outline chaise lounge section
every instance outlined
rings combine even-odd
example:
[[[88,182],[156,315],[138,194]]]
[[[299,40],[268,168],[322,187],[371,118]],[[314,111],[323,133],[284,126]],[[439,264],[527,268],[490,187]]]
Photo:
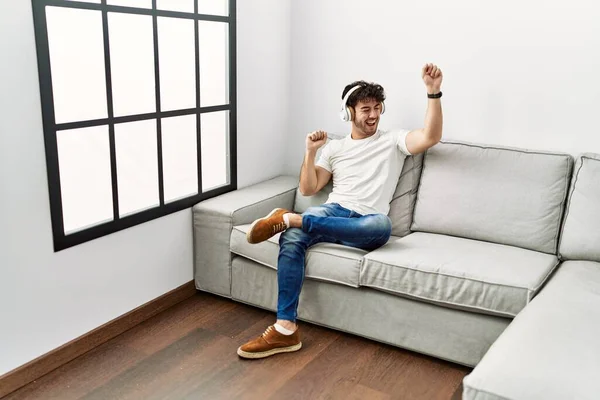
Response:
[[[597,399],[600,395],[600,340],[600,215],[600,155],[584,154],[577,161],[561,236],[559,252],[562,263],[538,296],[522,311],[494,344],[473,372],[465,378],[463,398],[467,400],[534,399]]]

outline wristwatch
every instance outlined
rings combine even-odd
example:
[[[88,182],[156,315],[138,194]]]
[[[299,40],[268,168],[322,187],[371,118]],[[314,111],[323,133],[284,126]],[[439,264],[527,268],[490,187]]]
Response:
[[[429,94],[428,92],[427,97],[431,99],[441,98],[442,96],[442,92],[440,91],[439,93],[433,94]]]

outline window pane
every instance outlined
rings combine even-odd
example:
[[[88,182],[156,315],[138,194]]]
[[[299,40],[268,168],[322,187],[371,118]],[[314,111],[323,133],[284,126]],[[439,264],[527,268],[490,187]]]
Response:
[[[116,13],[108,13],[110,54],[114,111],[114,116],[120,116],[152,112],[156,112],[154,61],[153,28],[152,17],[150,16]]]
[[[164,191],[166,202],[193,195],[198,193],[197,133],[196,124],[196,115],[186,115],[188,116],[175,117],[162,119],[162,140]]]
[[[220,112],[206,113],[201,115],[201,143],[202,165],[202,190],[205,192],[216,187],[229,183],[229,111],[224,111]]]
[[[194,13],[194,7],[193,0],[157,0],[157,9],[162,10],[177,11]]]
[[[107,118],[107,111],[102,20],[101,11],[72,9],[61,7],[46,7],[49,48],[56,123],[60,123],[103,118]]]
[[[115,125],[115,132],[119,209],[120,217],[129,214],[159,205],[158,180],[158,172],[156,120],[146,120]]]
[[[63,215],[64,233],[68,234],[103,222],[111,221],[113,217],[112,192],[108,130],[108,126],[95,127],[76,129],[57,132],[57,140]]]
[[[166,111],[187,108],[196,108],[195,55],[194,20],[159,17],[158,22],[160,87],[161,97],[161,110]]]
[[[126,6],[130,7],[143,8],[151,8],[152,6],[152,1],[150,0],[108,0],[106,4],[113,5]]]
[[[198,4],[198,13],[203,14],[216,15],[229,16],[228,6],[229,8],[228,0],[197,0]]]
[[[198,21],[200,65],[201,107],[228,104],[229,100],[229,87],[228,83],[229,71],[229,64],[228,55],[229,51],[228,34],[229,25],[226,23],[206,21]]]

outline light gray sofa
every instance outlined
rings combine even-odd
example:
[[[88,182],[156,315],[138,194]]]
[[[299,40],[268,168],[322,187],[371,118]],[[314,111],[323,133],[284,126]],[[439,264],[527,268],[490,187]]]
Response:
[[[599,237],[587,234],[579,224],[587,226],[589,219],[570,208],[570,217],[563,223],[573,168],[573,159],[570,155],[458,142],[442,142],[422,155],[407,158],[388,214],[393,221],[392,237],[386,245],[372,252],[331,244],[318,244],[307,250],[306,275],[299,307],[300,319],[469,366],[477,366],[493,343],[497,358],[490,353],[465,380],[465,398],[494,395],[495,383],[503,387],[491,377],[498,368],[505,368],[507,377],[513,370],[515,382],[529,379],[517,361],[505,360],[503,346],[511,346],[532,329],[521,321],[531,308],[544,309],[542,292],[564,291],[556,279],[569,273],[569,265],[552,279],[547,289],[542,289],[559,265],[559,242],[562,230],[561,254],[565,257],[598,252]],[[323,204],[332,185],[310,198],[299,195],[297,177],[282,176],[201,202],[193,207],[196,288],[271,310],[276,310],[278,236],[257,245],[248,245],[245,235],[252,221],[279,207],[302,212],[312,205]],[[571,273],[578,276],[578,268],[594,271],[593,265],[575,263]],[[570,202],[575,205],[578,197],[587,198],[574,189]],[[580,236],[591,237],[592,244],[581,247]],[[499,392],[496,398],[512,398],[510,393]],[[575,171],[585,175],[586,161]],[[537,334],[547,337],[550,324]],[[599,187],[598,172],[591,179]],[[589,284],[599,294],[600,285]],[[517,322],[525,328],[512,329]],[[582,160],[597,160],[589,155]]]

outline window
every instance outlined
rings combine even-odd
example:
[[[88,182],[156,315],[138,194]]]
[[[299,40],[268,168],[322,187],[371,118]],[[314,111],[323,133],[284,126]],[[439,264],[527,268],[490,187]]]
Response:
[[[187,208],[200,201],[236,189],[236,151],[235,0],[32,0],[37,50],[54,246],[57,251]]]

